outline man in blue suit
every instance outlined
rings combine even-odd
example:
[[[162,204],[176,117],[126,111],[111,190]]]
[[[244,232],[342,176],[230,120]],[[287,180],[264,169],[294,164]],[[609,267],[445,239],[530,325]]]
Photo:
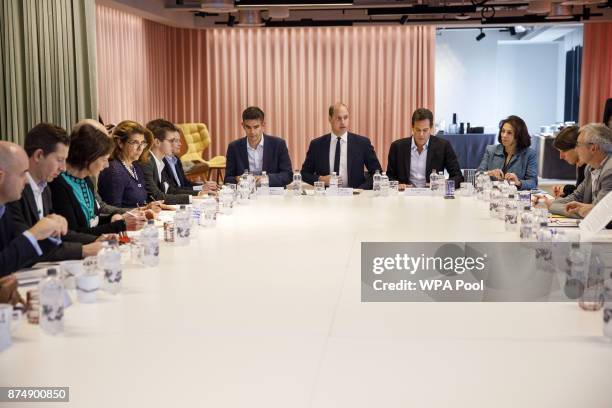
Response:
[[[316,181],[322,181],[329,185],[330,175],[333,170],[340,176],[341,186],[365,189],[372,189],[372,177],[376,170],[382,169],[370,140],[366,137],[348,132],[349,114],[347,106],[340,102],[329,107],[329,120],[332,132],[315,139],[311,141],[306,157],[301,170],[302,177],[305,182],[312,184]],[[368,176],[364,172],[364,167],[368,170]]]
[[[242,126],[247,136],[231,142],[228,146],[226,157],[226,164],[225,183],[236,183],[236,178],[240,176],[247,170],[254,175],[258,184],[263,171],[267,172],[270,187],[284,187],[292,181],[293,171],[286,143],[282,138],[264,134],[265,123],[264,118],[264,113],[259,107],[249,107],[242,112]]]

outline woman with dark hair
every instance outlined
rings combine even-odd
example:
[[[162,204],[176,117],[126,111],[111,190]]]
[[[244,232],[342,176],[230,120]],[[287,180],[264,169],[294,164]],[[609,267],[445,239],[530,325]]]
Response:
[[[555,185],[553,188],[553,194],[555,198],[560,197],[565,197],[573,192],[577,187],[585,178],[584,172],[586,165],[580,161],[578,154],[575,150],[579,131],[579,126],[570,126],[565,128],[564,128],[558,133],[553,142],[553,146],[559,151],[560,158],[571,165],[576,166],[576,176],[577,180],[575,185],[570,184],[566,185]]]
[[[606,102],[604,109],[603,123],[607,126],[611,128],[612,128],[612,98],[608,98]]]
[[[111,221],[111,215],[101,215],[99,203],[95,200],[94,187],[91,177],[97,177],[102,170],[108,166],[108,159],[113,148],[112,142],[108,135],[92,125],[86,124],[74,128],[69,141],[71,145],[66,162],[66,171],[49,183],[52,193],[53,208],[56,213],[65,217],[68,222],[69,229],[98,236],[105,233],[117,233],[126,230],[126,224],[124,220]]]
[[[512,115],[500,122],[498,138],[499,144],[487,146],[484,156],[478,168],[479,171],[484,171],[491,177],[500,180],[504,179],[510,182],[514,182],[518,189],[523,190],[530,190],[536,188],[538,183],[537,174],[537,155],[535,151],[529,147],[531,143],[531,139],[526,124],[520,117]]]
[[[143,206],[149,201],[144,179],[144,174],[139,162],[140,160],[148,161],[148,150],[151,146],[152,138],[150,131],[136,122],[130,121],[123,121],[114,128],[112,136],[114,148],[108,168],[101,172],[98,182],[98,191],[103,200],[109,204],[117,207],[130,208]]]

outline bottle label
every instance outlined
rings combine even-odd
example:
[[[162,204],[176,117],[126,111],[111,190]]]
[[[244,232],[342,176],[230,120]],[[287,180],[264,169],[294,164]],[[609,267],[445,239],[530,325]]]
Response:
[[[105,280],[109,283],[117,283],[121,281],[122,277],[122,272],[120,268],[118,269],[111,269],[105,268],[104,271]]]

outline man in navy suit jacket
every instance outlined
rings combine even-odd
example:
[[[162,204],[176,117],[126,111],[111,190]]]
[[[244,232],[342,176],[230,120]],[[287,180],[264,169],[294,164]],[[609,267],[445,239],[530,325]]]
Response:
[[[263,111],[257,107],[248,107],[242,114],[242,126],[247,136],[231,142],[228,146],[226,157],[226,170],[224,182],[229,183],[236,183],[236,178],[240,176],[247,170],[254,175],[258,184],[263,171],[267,172],[270,187],[283,187],[291,182],[293,173],[291,161],[285,141],[281,138],[264,134],[265,121]]]
[[[0,277],[7,275],[35,261],[47,251],[59,244],[59,237],[67,233],[67,222],[63,217],[53,214],[43,217],[30,228],[19,233],[14,226],[11,215],[6,210],[5,204],[19,199],[25,186],[28,168],[28,158],[24,150],[19,146],[11,142],[0,141]]]
[[[347,105],[338,103],[329,107],[329,121],[333,132],[325,135],[311,141],[306,157],[301,170],[303,181],[312,184],[316,181],[322,181],[329,185],[330,175],[333,170],[341,179],[341,186],[365,189],[372,189],[372,177],[376,170],[382,169],[370,140],[366,137],[347,132],[349,116]],[[368,170],[368,176],[364,172],[364,167]],[[336,149],[339,143],[341,149]]]

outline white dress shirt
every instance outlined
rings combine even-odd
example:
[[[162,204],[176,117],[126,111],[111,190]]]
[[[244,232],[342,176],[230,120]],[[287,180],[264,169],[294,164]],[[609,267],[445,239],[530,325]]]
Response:
[[[263,163],[264,141],[263,135],[258,145],[254,148],[252,148],[247,139],[247,152],[249,164],[249,170],[251,174],[256,175],[261,175],[262,171]]]
[[[426,166],[428,147],[429,139],[425,144],[422,151],[419,154],[417,147],[415,143],[414,138],[412,138],[411,150],[410,173],[410,181],[415,187],[422,188],[426,186]]]
[[[341,150],[339,168],[339,175],[342,180],[342,187],[347,187],[348,185],[347,155],[347,148],[348,144],[347,131],[344,134],[340,136],[341,140]],[[330,176],[334,169],[334,163],[336,147],[338,135],[335,135],[332,131],[330,141],[329,157],[330,169]]]
[[[37,208],[38,218],[39,219],[43,218],[44,214],[44,207],[43,203],[42,194],[47,185],[46,181],[39,184],[36,183],[29,172],[26,174],[28,182],[32,190]]]
[[[162,160],[158,159],[155,154],[151,151],[151,154],[154,159],[156,163],[158,175],[160,182],[162,182],[162,172],[165,166],[165,163],[163,162],[163,158],[162,156]],[[167,193],[169,186],[167,182],[163,182],[163,193]]]

